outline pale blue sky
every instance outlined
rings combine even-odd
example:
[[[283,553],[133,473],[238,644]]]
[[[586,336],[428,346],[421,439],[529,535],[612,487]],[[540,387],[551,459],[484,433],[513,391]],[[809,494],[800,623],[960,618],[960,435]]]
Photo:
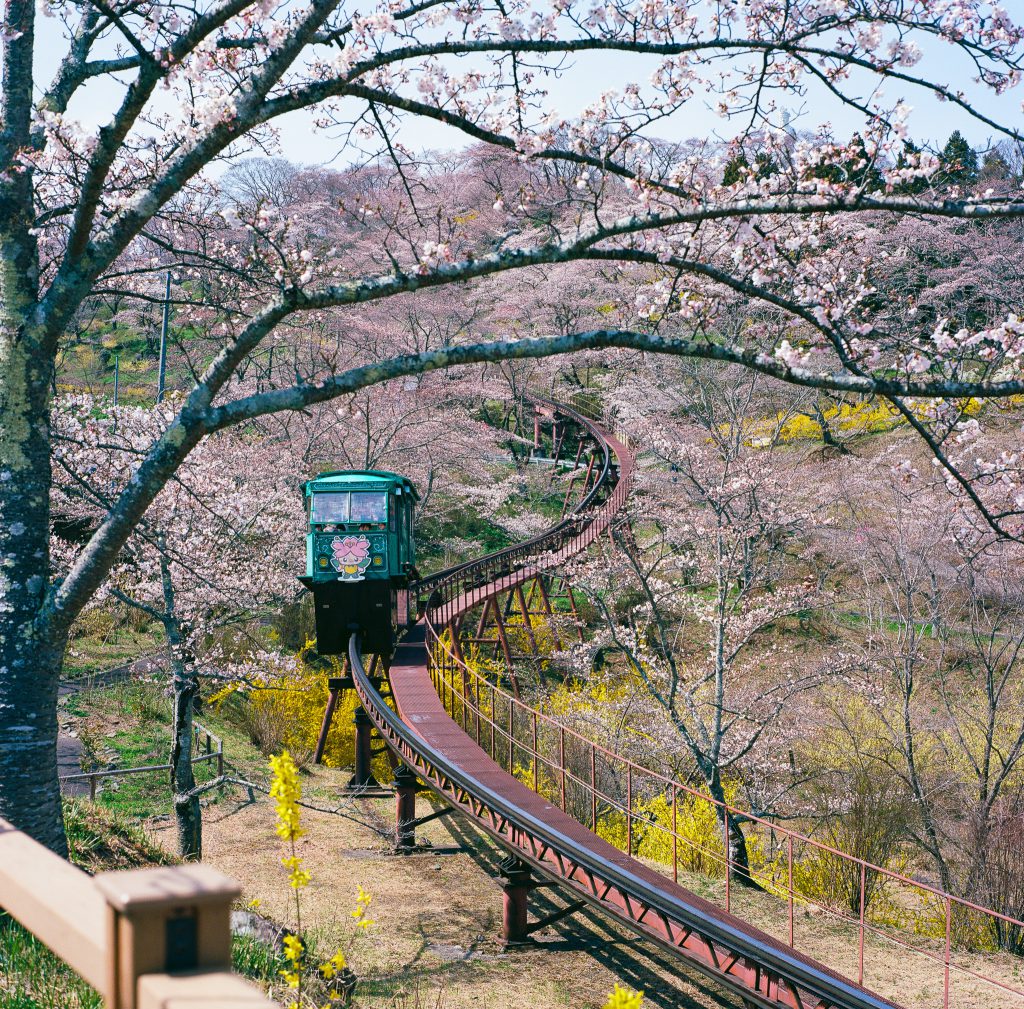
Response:
[[[646,81],[657,60],[622,54],[597,53],[580,55],[561,79],[546,82],[554,106],[562,116],[572,117],[605,89],[616,89],[629,80]],[[942,144],[953,129],[960,129],[977,148],[989,142],[993,131],[963,112],[923,91],[908,89],[902,94],[913,109],[909,122],[910,135],[916,140]],[[1021,105],[1024,87],[1019,87],[998,98],[969,80],[966,75],[957,77],[949,46],[931,43],[917,69],[939,82],[961,88],[977,99],[985,112],[996,120],[1024,127]],[[278,121],[282,134],[282,155],[295,163],[345,166],[353,157],[331,133],[313,129],[311,113],[295,113]],[[709,101],[698,96],[671,119],[659,122],[653,134],[664,139],[683,140],[691,137],[730,136],[739,126],[724,120],[709,107]],[[801,130],[811,130],[829,121],[839,136],[847,135],[862,124],[856,113],[844,107],[824,89],[817,86],[807,96],[792,125]],[[401,129],[400,140],[414,150],[455,148],[467,143],[460,133],[443,125],[409,118]],[[110,81],[94,84],[68,110],[87,127],[95,128],[106,122],[119,95],[119,88]],[[55,18],[39,18],[38,81],[48,83],[66,47],[60,36],[62,26]],[[170,97],[161,91],[158,101],[166,111]],[[891,85],[887,90],[887,98],[898,97]],[[859,83],[867,87],[867,75]]]

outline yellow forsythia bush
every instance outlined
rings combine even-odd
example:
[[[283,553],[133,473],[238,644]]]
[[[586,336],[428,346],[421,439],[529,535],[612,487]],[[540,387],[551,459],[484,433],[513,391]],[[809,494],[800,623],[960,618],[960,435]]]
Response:
[[[253,743],[266,755],[287,749],[300,767],[312,758],[329,698],[328,678],[344,676],[344,666],[338,657],[330,657],[328,669],[312,664],[314,642],[307,642],[306,646],[287,661],[266,662],[247,675],[246,679],[237,681],[209,698],[208,703],[219,705],[233,695],[240,701],[240,718]],[[345,767],[354,764],[355,738],[352,719],[359,702],[353,690],[342,691],[335,708],[325,747],[323,762],[327,767]],[[379,780],[390,780],[390,770],[386,758],[382,755],[374,759],[373,770]]]

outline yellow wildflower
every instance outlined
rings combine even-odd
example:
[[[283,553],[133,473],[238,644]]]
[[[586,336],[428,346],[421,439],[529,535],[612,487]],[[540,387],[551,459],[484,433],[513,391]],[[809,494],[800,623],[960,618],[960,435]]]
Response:
[[[289,988],[299,988],[300,976],[299,971],[283,969],[279,971],[280,976],[284,979]]]
[[[270,755],[269,762],[273,775],[270,794],[276,801],[276,810],[278,818],[276,832],[282,839],[291,842],[305,834],[300,825],[300,815],[298,803],[301,798],[301,787],[298,780],[298,770],[288,750],[283,750],[279,756]]]
[[[288,960],[294,963],[299,961],[302,957],[304,948],[302,940],[297,936],[293,934],[287,934],[283,939],[284,954]]]
[[[369,906],[372,900],[372,895],[365,891],[362,886],[357,884],[357,889],[356,906],[350,913],[355,920],[358,928],[367,929],[375,923],[371,920],[366,918],[366,914]]]
[[[342,951],[338,950],[332,957],[320,965],[320,973],[326,979],[331,979],[345,968],[346,964],[346,959]]]
[[[603,1009],[641,1009],[644,991],[634,992],[622,987],[616,982]]]
[[[262,902],[260,898],[254,898],[247,903],[247,908],[251,910],[257,910],[261,906]]]
[[[308,885],[311,879],[310,873],[302,869],[302,858],[294,856],[282,857],[281,864],[289,870],[289,882],[292,888],[297,890]]]

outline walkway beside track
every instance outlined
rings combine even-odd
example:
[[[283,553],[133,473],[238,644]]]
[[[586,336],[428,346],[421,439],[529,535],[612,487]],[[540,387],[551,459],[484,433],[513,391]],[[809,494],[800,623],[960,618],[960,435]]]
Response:
[[[892,1009],[896,1006],[679,885],[610,844],[504,770],[448,715],[431,679],[428,651],[429,630],[424,619],[404,637],[390,665],[389,680],[397,714],[389,709],[363,670],[357,636],[349,646],[354,680],[361,702],[386,742],[415,773],[442,798],[471,817],[477,825],[520,860],[581,899],[609,913],[635,931],[681,956],[687,963],[739,996],[745,1005],[765,1009]],[[438,610],[438,630],[486,599],[517,584],[537,571],[532,564],[510,571],[493,570],[483,584],[460,582],[461,574],[449,578],[455,591]],[[624,496],[617,493],[597,514],[586,530],[547,556],[562,561],[585,547],[607,529]],[[632,455],[619,440],[600,432],[618,460],[621,486],[627,487],[633,464]]]

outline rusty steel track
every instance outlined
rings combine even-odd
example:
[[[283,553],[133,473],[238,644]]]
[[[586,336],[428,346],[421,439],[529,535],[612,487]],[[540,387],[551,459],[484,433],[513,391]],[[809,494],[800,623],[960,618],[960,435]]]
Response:
[[[397,712],[388,707],[363,667],[358,637],[350,639],[350,659],[355,689],[376,730],[411,771],[444,800],[467,815],[519,862],[519,886],[530,869],[564,887],[577,900],[600,908],[625,925],[682,957],[688,964],[739,996],[746,1005],[772,1009],[893,1009],[897,1006],[694,894],[617,849],[504,770],[448,715],[431,675],[430,662],[439,650],[440,632],[476,606],[537,576],[540,558],[545,568],[569,558],[609,530],[632,485],[633,457],[623,443],[578,412],[557,404],[544,404],[580,425],[594,441],[603,459],[594,485],[564,521],[542,536],[475,561],[450,568],[420,583],[432,595],[427,614],[399,644],[388,674]]]

